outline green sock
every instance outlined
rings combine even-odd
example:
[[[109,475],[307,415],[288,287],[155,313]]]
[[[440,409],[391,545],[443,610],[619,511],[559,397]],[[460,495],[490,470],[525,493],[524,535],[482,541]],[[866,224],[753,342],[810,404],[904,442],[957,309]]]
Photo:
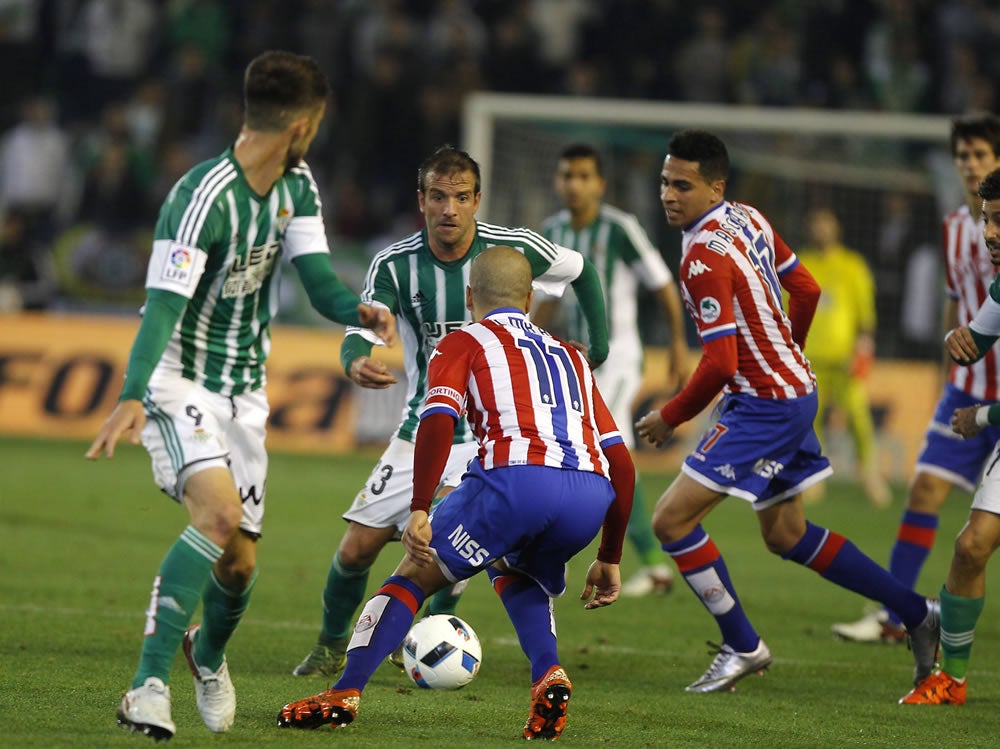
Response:
[[[142,685],[147,677],[154,676],[168,684],[173,661],[215,561],[219,559],[223,550],[193,527],[188,526],[164,557],[154,582],[151,600],[147,615],[145,634],[138,668],[132,682],[132,688]]]
[[[233,591],[222,584],[212,571],[202,593],[202,621],[195,643],[194,652],[195,662],[216,672],[223,661],[225,646],[232,635],[248,606],[250,595],[256,581],[257,575],[255,570],[247,586],[240,592]]]
[[[941,607],[941,630],[942,670],[955,679],[965,679],[974,638],[975,625],[984,607],[984,598],[970,598],[953,595],[942,586],[940,595]]]
[[[649,514],[647,513],[644,493],[637,480],[635,488],[632,508],[627,528],[627,535],[637,552],[643,566],[653,566],[664,562],[662,551],[653,531]]]
[[[458,602],[468,583],[468,580],[464,580],[439,590],[429,599],[426,609],[427,615],[435,615],[439,614],[450,615],[455,615]]]
[[[327,582],[322,597],[324,613],[319,643],[329,646],[332,641],[347,637],[354,625],[354,619],[358,606],[362,603],[367,585],[370,567],[352,567],[341,563],[338,551],[334,556],[329,570]]]

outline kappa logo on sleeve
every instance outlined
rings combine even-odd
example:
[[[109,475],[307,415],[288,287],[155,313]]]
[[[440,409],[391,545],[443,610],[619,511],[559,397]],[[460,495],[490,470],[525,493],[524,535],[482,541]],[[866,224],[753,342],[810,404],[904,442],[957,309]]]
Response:
[[[699,259],[695,259],[689,264],[688,271],[688,278],[695,277],[701,274],[712,270],[710,266],[709,266]]]

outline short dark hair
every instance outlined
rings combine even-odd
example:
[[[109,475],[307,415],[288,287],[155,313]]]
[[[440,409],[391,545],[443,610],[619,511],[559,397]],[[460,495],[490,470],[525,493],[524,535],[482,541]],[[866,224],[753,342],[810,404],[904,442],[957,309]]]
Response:
[[[1000,156],[1000,120],[995,115],[988,113],[980,113],[956,118],[952,120],[950,142],[952,155],[956,155],[958,140],[967,140],[978,138],[984,140],[989,143],[995,156]]]
[[[593,160],[596,168],[597,174],[603,177],[604,172],[602,156],[596,147],[588,143],[577,142],[566,146],[562,150],[559,156],[559,160],[568,160],[586,158]]]
[[[422,162],[418,170],[418,190],[424,192],[426,188],[425,182],[427,175],[432,172],[438,175],[447,175],[457,172],[473,172],[475,180],[475,193],[481,193],[481,177],[479,165],[468,153],[449,144],[444,144],[438,148]]]
[[[988,174],[980,183],[978,187],[978,195],[985,201],[991,201],[1000,199],[1000,169],[996,169]]]
[[[269,132],[279,132],[288,126],[292,121],[322,105],[330,94],[329,82],[314,58],[279,50],[269,50],[255,57],[247,66],[244,78],[244,118],[246,126],[250,129]]]
[[[687,129],[675,133],[669,141],[668,154],[686,161],[698,162],[701,175],[709,182],[728,179],[730,164],[727,148],[722,140],[708,131],[696,129]]]

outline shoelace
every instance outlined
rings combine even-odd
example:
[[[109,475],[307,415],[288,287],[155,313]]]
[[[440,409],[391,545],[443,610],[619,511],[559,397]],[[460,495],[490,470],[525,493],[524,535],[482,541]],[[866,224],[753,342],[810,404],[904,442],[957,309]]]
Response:
[[[702,678],[713,677],[722,671],[723,666],[735,655],[735,652],[723,644],[714,643],[710,641],[706,641],[706,645],[709,647],[708,654],[716,656],[715,657],[705,674]]]

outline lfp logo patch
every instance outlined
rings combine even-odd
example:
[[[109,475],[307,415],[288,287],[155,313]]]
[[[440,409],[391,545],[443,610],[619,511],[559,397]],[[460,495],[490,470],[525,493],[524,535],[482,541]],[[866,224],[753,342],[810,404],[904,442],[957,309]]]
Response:
[[[179,270],[187,269],[191,264],[192,260],[190,252],[184,248],[177,247],[173,250],[170,256],[170,262],[173,267]]]
[[[199,251],[194,248],[158,239],[154,244],[154,255],[159,254],[161,264],[160,269],[160,280],[168,285],[160,287],[184,293],[193,290],[193,284],[197,283],[198,277],[198,266],[202,264]]]

